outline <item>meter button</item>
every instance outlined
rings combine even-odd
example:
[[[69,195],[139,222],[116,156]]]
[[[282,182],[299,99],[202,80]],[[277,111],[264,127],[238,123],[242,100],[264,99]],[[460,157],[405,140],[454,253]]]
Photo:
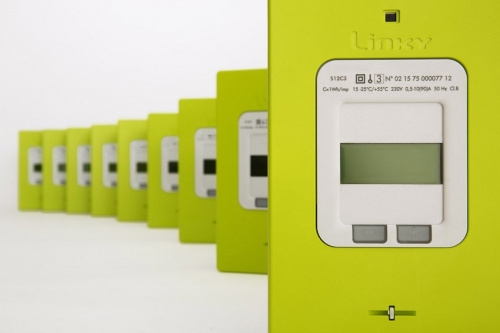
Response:
[[[387,225],[353,225],[352,229],[353,231],[353,243],[386,243],[387,239]]]
[[[413,243],[418,244],[427,244],[431,242],[432,236],[432,230],[430,225],[397,225],[397,239],[398,243],[405,243],[409,244]]]

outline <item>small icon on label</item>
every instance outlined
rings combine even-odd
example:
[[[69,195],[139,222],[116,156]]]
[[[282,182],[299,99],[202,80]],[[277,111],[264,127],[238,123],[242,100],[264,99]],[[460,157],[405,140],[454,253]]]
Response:
[[[376,84],[383,84],[384,82],[384,75],[382,74],[374,74],[375,85]]]
[[[368,83],[371,83],[369,84],[373,83],[372,77],[371,73],[369,76]]]
[[[356,84],[365,84],[365,74],[356,74]]]

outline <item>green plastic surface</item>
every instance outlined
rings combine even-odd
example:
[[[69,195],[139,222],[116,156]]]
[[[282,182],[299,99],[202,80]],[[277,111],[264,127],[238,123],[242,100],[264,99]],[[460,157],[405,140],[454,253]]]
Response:
[[[66,130],[44,130],[42,133],[42,163],[43,167],[42,172],[42,176],[43,180],[42,185],[42,211],[47,212],[61,212],[65,211],[66,203],[66,186],[62,185],[55,185],[53,181],[53,175],[52,156],[53,148],[59,146],[66,146]]]
[[[150,114],[148,118],[148,188],[147,192],[148,196],[148,214],[147,216],[148,226],[152,228],[158,228],[177,227],[178,223],[178,193],[163,191],[161,184],[161,168],[166,166],[161,165],[161,140],[167,136],[178,136],[178,114]]]
[[[371,143],[365,144],[341,143],[340,148],[341,184],[442,184],[442,153],[441,155],[442,144],[437,143],[421,144],[385,144]]]
[[[66,174],[67,178],[66,183],[66,213],[74,214],[89,213],[90,211],[90,186],[83,187],[78,184],[77,173],[77,150],[80,145],[90,145],[90,129],[86,128],[73,128],[66,131],[66,146],[67,170]]]
[[[118,153],[118,167],[117,206],[117,220],[123,222],[145,222],[147,218],[147,191],[144,189],[137,190],[132,188],[130,184],[130,145],[132,141],[139,140],[147,140],[147,120],[123,120],[118,123],[117,137]]]
[[[116,188],[104,186],[103,179],[103,170],[102,166],[103,162],[103,146],[106,144],[116,144],[117,140],[117,125],[96,125],[91,127],[91,131],[90,140],[92,149],[91,154],[91,177],[92,181],[91,192],[91,215],[95,217],[99,217],[116,216],[117,194]]]
[[[500,206],[497,201],[500,196],[500,158],[497,152],[500,145],[500,115],[497,98],[500,87],[500,46],[499,1],[472,2],[468,1],[360,1],[320,0],[308,2],[296,0],[269,0],[270,130],[270,275],[269,332],[274,333],[334,332],[351,333],[440,333],[497,332],[500,303],[500,253],[498,245]],[[468,234],[462,243],[452,248],[351,248],[329,247],[319,239],[316,225],[316,76],[321,65],[332,59],[405,59],[450,58],[462,63],[468,74]],[[396,311],[410,311],[414,316],[397,316],[393,322],[386,316],[372,316],[369,311],[387,311],[389,305],[394,305]],[[384,10],[400,10],[400,23],[385,23]],[[420,82],[414,86],[436,86],[430,82]],[[424,48],[417,42],[432,39]],[[385,38],[384,49],[380,48],[380,38]]]
[[[218,73],[217,80],[217,170],[217,266],[220,271],[229,272],[267,273],[268,263],[268,239],[267,210],[249,210],[242,207],[238,199],[238,147],[239,119],[243,113],[250,111],[268,111],[267,95],[268,83],[267,69],[257,70],[225,71]]]
[[[28,168],[29,168],[28,161],[28,152],[30,148],[41,147],[42,144],[41,139],[41,131],[20,131],[18,138],[19,142],[18,170],[18,209],[22,211],[36,211],[41,209],[41,185],[33,185],[29,183]]]
[[[216,99],[184,99],[179,101],[179,236],[181,242],[192,243],[214,243],[216,239],[216,200],[213,198],[201,198],[196,195],[195,190],[195,131],[201,128],[208,128],[216,126]]]

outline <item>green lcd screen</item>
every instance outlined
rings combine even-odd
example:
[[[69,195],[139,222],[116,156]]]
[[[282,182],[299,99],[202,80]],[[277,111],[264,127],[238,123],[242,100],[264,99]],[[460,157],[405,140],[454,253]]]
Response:
[[[341,184],[442,184],[442,144],[436,143],[399,144],[359,143],[343,143],[341,147]]]

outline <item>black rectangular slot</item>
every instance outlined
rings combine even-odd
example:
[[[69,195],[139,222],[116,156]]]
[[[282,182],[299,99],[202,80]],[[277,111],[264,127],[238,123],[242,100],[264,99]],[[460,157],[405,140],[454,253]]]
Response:
[[[250,169],[251,177],[268,177],[268,156],[266,155],[251,155],[250,158]]]
[[[116,173],[117,171],[117,163],[109,163],[108,166],[108,172],[112,173]]]
[[[136,166],[136,169],[137,173],[147,173],[147,163],[145,162],[138,162]]]
[[[204,159],[203,162],[203,173],[206,175],[215,175],[216,173],[216,160],[214,159]]]
[[[178,172],[178,161],[169,161],[168,164],[168,173],[173,174],[177,174]]]

